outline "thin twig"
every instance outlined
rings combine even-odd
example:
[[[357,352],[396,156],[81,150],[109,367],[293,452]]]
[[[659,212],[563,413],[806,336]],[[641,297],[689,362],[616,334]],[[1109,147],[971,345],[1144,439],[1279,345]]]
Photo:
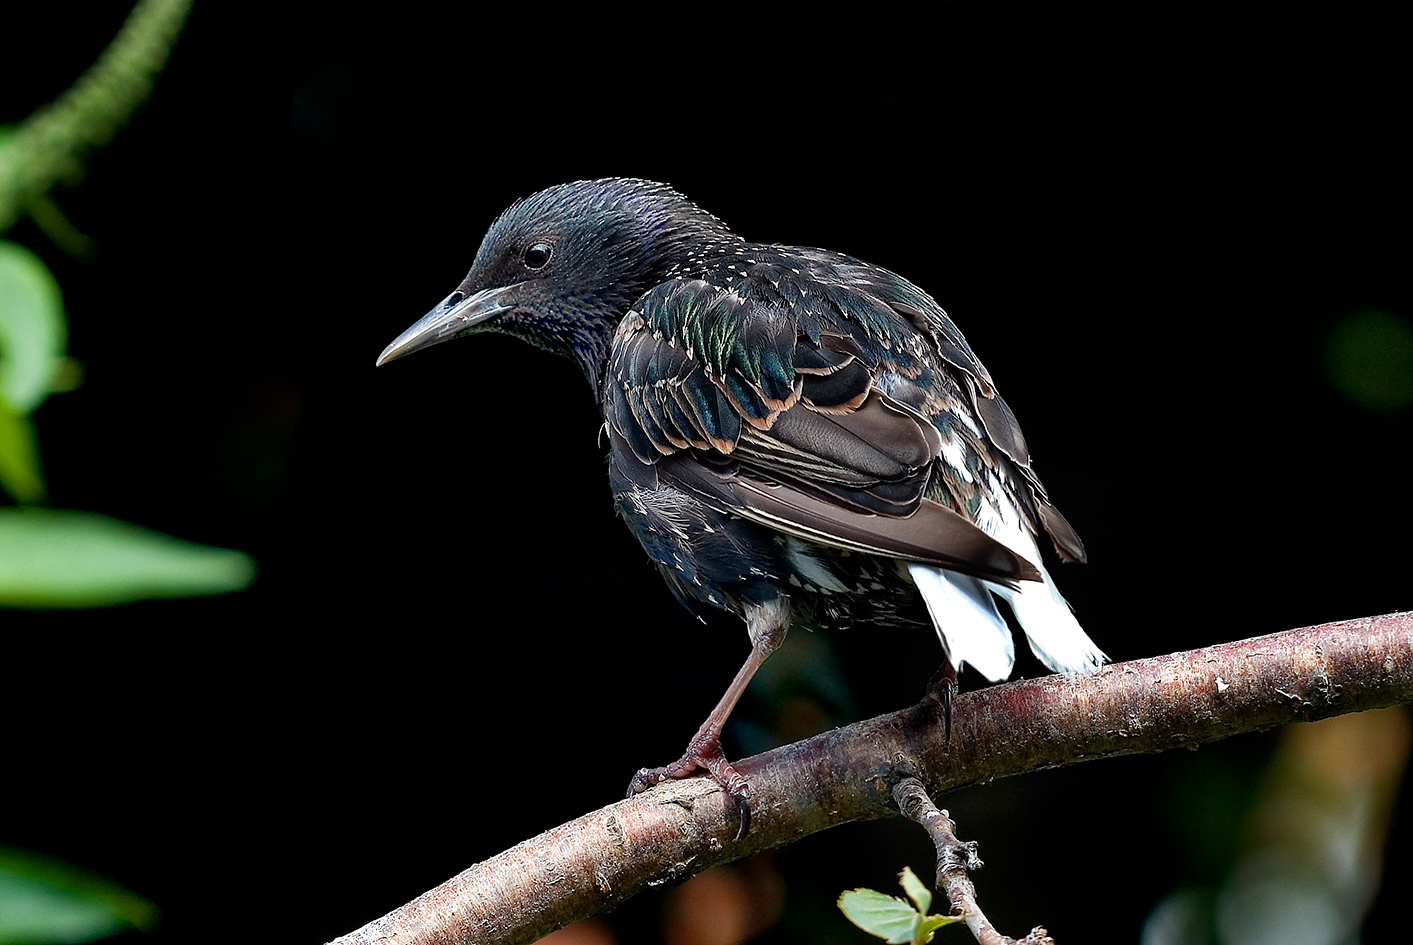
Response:
[[[1317,626],[1173,655],[1107,666],[1089,677],[1024,680],[965,694],[957,700],[952,737],[944,742],[936,705],[923,705],[833,731],[738,763],[752,787],[753,815],[751,833],[735,842],[736,821],[716,784],[703,777],[668,783],[560,826],[477,865],[337,942],[439,945],[526,943],[583,917],[610,910],[647,887],[680,882],[697,873],[839,824],[891,815],[891,785],[904,764],[914,770],[932,796],[966,784],[1094,759],[1200,745],[1236,734],[1413,701],[1413,613]]]
[[[0,231],[7,229],[31,202],[42,198],[57,182],[78,177],[85,154],[107,143],[147,97],[183,27],[191,5],[191,0],[139,0],[115,38],[82,77],[56,101],[36,111],[15,128],[0,150]]]
[[[938,809],[919,780],[911,775],[901,778],[893,788],[893,797],[902,815],[922,826],[932,840],[936,851],[936,871],[935,888],[946,895],[951,906],[951,915],[964,917],[965,923],[980,945],[1018,945],[1017,941],[999,932],[981,910],[969,872],[982,866],[975,841],[962,842],[955,835],[955,823],[946,811]],[[1056,945],[1044,928],[1035,928],[1021,941],[1027,945]]]

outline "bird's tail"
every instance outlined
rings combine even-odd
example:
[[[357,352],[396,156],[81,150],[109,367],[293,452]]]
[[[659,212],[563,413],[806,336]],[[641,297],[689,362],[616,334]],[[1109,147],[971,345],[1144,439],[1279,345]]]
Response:
[[[1071,674],[1089,673],[1099,668],[1107,657],[1093,642],[1079,624],[1068,604],[1060,594],[1053,579],[1040,563],[1038,553],[1035,560],[1044,582],[1024,582],[1019,590],[1003,587],[991,587],[993,592],[1007,601],[1026,634],[1030,647],[1041,662],[1054,671]]]
[[[1105,657],[1083,630],[1047,572],[1038,564],[1044,582],[1024,582],[1019,590],[990,584],[969,576],[918,563],[909,563],[908,569],[925,602],[949,658],[958,669],[966,662],[994,682],[1008,678],[1014,664],[1015,652],[1011,632],[998,611],[992,594],[1007,601],[1024,631],[1033,652],[1051,670],[1070,674],[1091,672],[1103,664]],[[1038,553],[1030,560],[1038,562]]]
[[[964,664],[972,666],[992,681],[999,681],[1008,677],[1013,667],[1015,652],[1011,633],[1000,614],[989,590],[976,578],[924,564],[908,562],[908,571],[922,596],[949,660],[959,671]]]

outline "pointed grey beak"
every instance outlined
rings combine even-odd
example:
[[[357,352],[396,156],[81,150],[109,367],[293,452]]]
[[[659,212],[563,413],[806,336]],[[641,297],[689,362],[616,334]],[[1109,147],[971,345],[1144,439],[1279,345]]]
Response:
[[[513,308],[503,296],[513,285],[483,290],[470,296],[464,296],[460,290],[452,293],[432,310],[396,338],[382,353],[376,361],[377,366],[439,343],[453,339],[482,323]]]

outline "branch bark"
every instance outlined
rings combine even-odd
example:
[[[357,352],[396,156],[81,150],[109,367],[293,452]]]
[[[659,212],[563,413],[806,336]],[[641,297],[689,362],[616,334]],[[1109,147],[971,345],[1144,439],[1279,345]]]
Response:
[[[1315,626],[1176,654],[1107,666],[1091,676],[1022,680],[965,694],[956,701],[951,740],[944,741],[938,707],[926,703],[813,737],[737,763],[752,791],[752,828],[742,841],[733,841],[737,823],[718,785],[704,777],[669,783],[562,825],[481,863],[361,929],[335,940],[334,945],[373,943],[444,945],[526,943],[579,919],[611,910],[647,887],[680,882],[702,871],[843,823],[896,815],[890,794],[901,770],[916,774],[934,797],[948,790],[1001,777],[1108,757],[1196,746],[1241,733],[1413,701],[1413,612]]]

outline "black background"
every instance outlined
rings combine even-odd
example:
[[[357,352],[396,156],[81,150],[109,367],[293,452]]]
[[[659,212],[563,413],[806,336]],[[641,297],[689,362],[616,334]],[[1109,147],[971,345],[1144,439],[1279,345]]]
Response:
[[[515,198],[563,180],[622,174],[668,181],[750,239],[837,248],[908,275],[949,309],[1022,421],[1047,488],[1089,546],[1091,563],[1056,574],[1085,627],[1119,661],[1408,606],[1407,412],[1373,413],[1344,398],[1325,376],[1325,346],[1339,318],[1370,307],[1410,317],[1408,71],[1392,21],[1270,7],[1213,10],[948,4],[916,16],[717,10],[637,15],[402,3],[355,17],[344,4],[198,4],[150,103],[57,201],[99,248],[93,260],[68,259],[27,222],[6,234],[42,254],[61,280],[83,387],[50,399],[37,415],[52,500],[254,554],[261,577],[242,595],[74,613],[2,612],[5,749],[0,839],[62,855],[155,899],[166,917],[154,940],[321,942],[354,928],[514,842],[617,798],[638,766],[674,759],[749,649],[736,621],[695,622],[677,607],[611,509],[590,393],[574,366],[501,337],[458,342],[375,371],[377,353],[459,282],[488,223]],[[1210,770],[1254,780],[1274,738],[1262,736],[1177,755],[1101,762],[964,791],[943,800],[983,849],[982,902],[1011,935],[1043,922],[1063,941],[1136,941],[1144,915],[1179,882],[1215,882],[1184,848]],[[0,62],[0,121],[16,121],[66,88],[112,38],[127,9],[119,3],[31,14],[10,32],[23,51]],[[904,862],[923,868],[927,847],[908,827],[873,824],[830,831],[779,855],[792,906],[823,915],[844,887],[888,887]],[[936,641],[882,630],[835,643],[851,699],[839,722],[897,708],[915,699],[937,663]],[[1409,888],[1409,807],[1394,824],[1385,889]],[[656,893],[619,911],[624,941],[654,940]],[[863,940],[840,920],[826,933],[783,922],[774,939]],[[1376,903],[1365,936],[1393,929],[1395,901]]]

